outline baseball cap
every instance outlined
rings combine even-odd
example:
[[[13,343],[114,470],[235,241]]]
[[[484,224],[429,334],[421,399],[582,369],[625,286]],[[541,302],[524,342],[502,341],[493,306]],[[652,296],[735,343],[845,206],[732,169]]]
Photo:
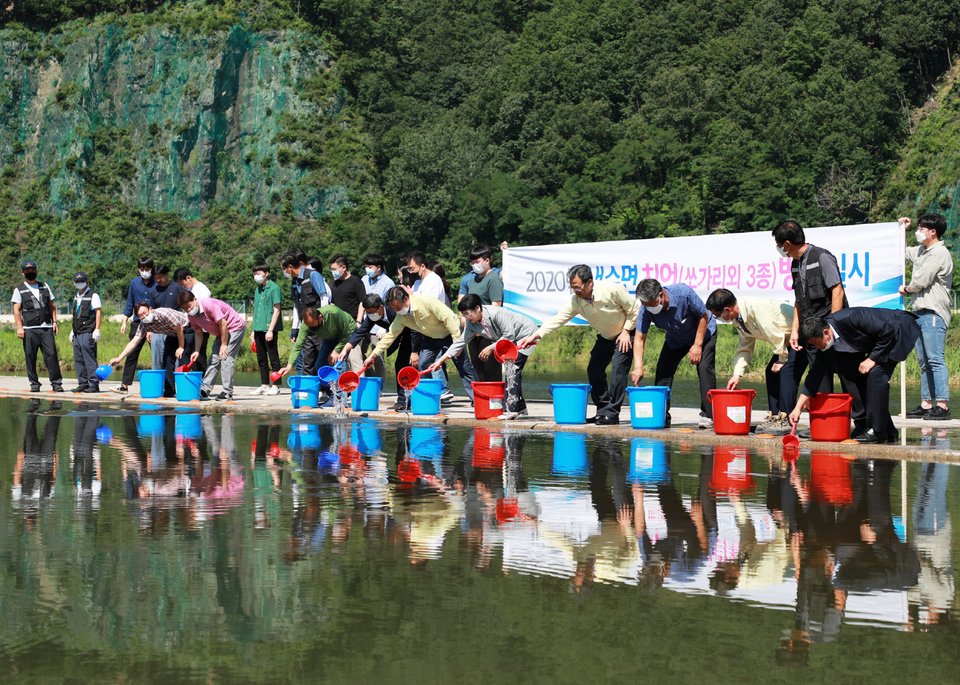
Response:
[[[35,261],[31,260],[26,260],[28,261],[23,262],[21,269],[22,271],[27,269],[28,268],[37,268],[37,265]]]
[[[77,272],[74,277],[74,282],[88,282],[88,276],[83,272]]]

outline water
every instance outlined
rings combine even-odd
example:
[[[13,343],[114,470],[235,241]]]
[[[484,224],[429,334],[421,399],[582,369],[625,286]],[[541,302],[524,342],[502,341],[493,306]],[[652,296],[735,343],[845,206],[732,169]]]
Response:
[[[521,683],[538,682],[898,682],[921,673],[925,683],[954,683],[960,666],[955,577],[960,541],[951,522],[960,515],[957,466],[848,459],[827,451],[803,454],[796,470],[775,451],[516,431],[448,428],[431,424],[322,421],[315,416],[200,416],[183,412],[134,414],[121,407],[0,400],[0,575],[0,682],[196,682]],[[936,446],[937,436],[916,436],[918,446]]]

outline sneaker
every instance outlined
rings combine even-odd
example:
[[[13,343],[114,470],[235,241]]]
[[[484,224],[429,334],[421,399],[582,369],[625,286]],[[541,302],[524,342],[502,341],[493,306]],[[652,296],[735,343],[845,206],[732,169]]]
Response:
[[[56,385],[58,386],[53,386],[52,391],[58,393],[64,393],[64,388],[60,385]]]
[[[762,432],[775,436],[784,436],[790,434],[792,431],[792,426],[787,415],[784,414],[775,421],[766,427],[766,429]]]
[[[121,385],[112,388],[112,392],[114,392],[120,394],[124,394],[128,393],[128,389],[127,386],[121,384]]]
[[[228,393],[224,391],[218,394],[215,399],[218,401],[233,401],[233,393]]]
[[[447,391],[442,394],[440,398],[441,404],[447,404],[451,403],[455,399],[455,395],[449,391]]]
[[[210,390],[202,388],[201,387],[200,393],[201,399],[208,399],[210,396]]]
[[[388,410],[389,411],[399,412],[403,412],[407,410],[407,406],[406,402],[399,400],[393,404]]]
[[[249,392],[249,395],[254,396],[264,395],[268,393],[267,389],[262,386],[260,386]]]
[[[276,396],[280,394],[280,387],[273,384],[265,393],[266,395],[271,396]]]
[[[757,425],[754,432],[759,433],[766,432],[765,430],[769,425],[775,421],[777,417],[771,412],[768,412],[765,418],[759,423]]]
[[[951,415],[950,410],[939,406],[936,406],[927,412],[923,417],[924,420],[947,420],[951,419]]]
[[[705,416],[701,415],[698,425],[698,428],[702,430],[713,429],[714,424],[713,419]]]
[[[31,386],[30,392],[40,392],[41,388],[40,386]]]
[[[933,410],[931,409],[925,409],[922,405],[918,405],[916,408],[906,413],[906,418],[923,418]]]

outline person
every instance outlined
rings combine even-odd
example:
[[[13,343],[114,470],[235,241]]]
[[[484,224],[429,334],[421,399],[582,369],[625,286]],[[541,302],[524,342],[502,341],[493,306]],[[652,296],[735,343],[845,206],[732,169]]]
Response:
[[[582,264],[571,267],[566,275],[573,294],[568,303],[558,314],[541,325],[538,331],[521,341],[521,347],[526,347],[559,328],[577,316],[583,317],[598,334],[591,352],[587,372],[593,401],[596,407],[596,415],[586,420],[601,425],[618,425],[632,358],[633,337],[640,311],[639,304],[621,284],[595,283],[589,266]],[[605,369],[612,365],[611,376],[608,386]]]
[[[425,254],[421,251],[413,251],[404,256],[407,264],[407,273],[411,274],[416,277],[412,289],[413,293],[423,296],[432,296],[449,307],[451,303],[442,279],[428,267]]]
[[[174,272],[174,280],[183,288],[193,293],[196,298],[201,299],[212,298],[212,293],[207,286],[195,278],[190,269],[186,267],[181,267]],[[199,371],[205,372],[207,365],[207,351],[208,337],[201,334],[199,340],[201,344],[195,345],[194,350],[200,352],[192,368]],[[190,325],[185,331],[188,340],[192,338],[196,341],[196,333]]]
[[[364,260],[365,275],[363,276],[362,281],[367,294],[375,293],[382,299],[391,288],[395,285],[389,276],[385,275],[384,270],[385,262],[382,256],[378,254],[368,254]]]
[[[36,363],[38,350],[42,352],[51,385],[55,392],[63,392],[62,378],[56,346],[56,336],[59,330],[54,294],[47,284],[37,280],[38,267],[34,260],[23,261],[21,270],[25,280],[14,291],[11,299],[17,337],[23,341],[27,371],[31,392],[39,392],[41,386],[37,374]]]
[[[794,307],[788,303],[771,299],[742,296],[738,298],[729,290],[721,288],[713,291],[707,298],[706,307],[714,316],[718,324],[731,324],[736,327],[740,343],[734,354],[734,373],[725,387],[729,390],[737,389],[740,381],[754,355],[756,340],[762,340],[773,346],[774,350],[765,370],[769,414],[766,420],[756,427],[756,432],[774,435],[786,435],[791,429],[787,416],[795,404],[803,372],[806,368],[805,356],[801,365],[797,363],[797,352],[789,344],[792,328]]]
[[[99,393],[99,379],[96,374],[98,342],[101,336],[102,307],[100,297],[89,286],[89,280],[85,272],[77,272],[74,277],[74,285],[77,291],[74,299],[72,329],[69,338],[73,346],[73,353],[78,385],[71,391],[77,393]]]
[[[134,309],[140,323],[134,336],[128,343],[124,350],[108,363],[113,366],[123,360],[136,346],[141,345],[146,335],[151,335],[155,342],[162,335],[164,348],[159,369],[165,369],[164,397],[174,397],[176,393],[174,372],[177,360],[181,359],[185,353],[190,354],[193,350],[186,346],[184,330],[188,324],[187,315],[176,309],[165,307],[154,307],[146,302],[139,302]]]
[[[287,365],[281,369],[282,375],[290,374],[297,358],[308,339],[312,337],[321,341],[318,352],[318,363],[335,365],[341,352],[349,340],[351,335],[357,328],[355,319],[335,305],[328,305],[317,308],[308,306],[304,311],[297,339],[290,353]]]
[[[362,324],[364,317],[362,302],[366,294],[362,280],[350,273],[349,266],[347,259],[344,254],[337,254],[331,260],[330,267],[333,278],[331,295],[333,303],[355,319],[357,326]],[[362,369],[362,353],[360,348],[354,348],[348,358],[349,366],[351,371],[358,372]]]
[[[702,300],[690,286],[682,283],[663,286],[655,279],[645,279],[637,285],[636,296],[642,307],[634,342],[634,368],[631,378],[636,386],[643,377],[643,358],[647,334],[651,324],[665,331],[665,339],[657,362],[654,385],[672,387],[674,376],[684,356],[697,368],[701,401],[701,409],[699,425],[700,429],[713,428],[712,406],[707,397],[707,392],[715,387],[716,320]],[[668,397],[665,428],[671,426],[670,401]]]
[[[492,249],[486,245],[477,245],[470,252],[470,262],[473,278],[469,279],[467,285],[467,294],[475,294],[480,298],[482,305],[499,307],[503,306],[504,292],[503,283],[499,276],[492,269]],[[498,382],[502,380],[502,367],[491,354],[480,359],[480,350],[484,349],[494,342],[485,338],[481,335],[471,336],[468,349],[472,363],[481,381]],[[458,303],[464,299],[465,295],[458,297]]]
[[[164,308],[177,309],[177,298],[183,289],[182,285],[170,279],[170,268],[165,264],[158,264],[154,269],[154,278],[156,282],[156,287],[153,300],[153,306],[157,308]],[[152,369],[163,369],[166,345],[166,335],[153,333],[148,337],[148,341],[151,346]]]
[[[329,291],[319,271],[309,266],[307,257],[300,249],[283,254],[280,263],[285,277],[291,280],[291,296],[294,304],[295,312],[291,336],[294,341],[299,340],[299,331],[303,313],[308,308],[320,308],[329,304]],[[307,375],[316,375],[317,357],[323,340],[307,332],[305,342],[299,347],[302,351],[303,372]]]
[[[366,294],[362,304],[365,314],[363,322],[351,335],[347,343],[339,355],[338,361],[344,361],[350,353],[368,340],[373,340],[375,344],[388,330],[396,315],[393,309],[386,307],[381,297],[375,293]],[[372,377],[384,378],[385,373],[383,356],[376,356],[373,368]],[[398,357],[395,361],[397,374],[407,363],[407,359],[402,360]],[[387,357],[400,346],[398,338],[387,351]]]
[[[498,306],[484,305],[478,294],[468,294],[458,302],[458,310],[465,317],[467,324],[461,336],[431,365],[430,369],[438,368],[445,360],[456,357],[472,339],[480,338],[488,343],[478,352],[482,361],[494,356],[495,341],[508,340],[519,344],[525,337],[537,334],[537,327],[535,322],[524,316]],[[522,394],[522,370],[533,351],[531,346],[519,351],[515,366],[515,379],[508,379],[505,390],[505,418],[516,418],[527,414],[526,404]]]
[[[130,281],[127,291],[127,299],[120,328],[121,335],[126,334],[129,322],[129,339],[133,340],[139,327],[140,322],[135,313],[135,305],[140,302],[146,302],[151,308],[154,304],[154,296],[156,289],[156,282],[153,275],[154,260],[146,256],[142,256],[137,263],[139,275]],[[113,388],[113,391],[122,394],[127,392],[134,379],[141,350],[147,341],[145,337],[140,337],[138,345],[131,349],[130,353],[123,362],[123,371],[121,384]]]
[[[912,295],[913,312],[917,314],[922,333],[916,344],[916,352],[921,371],[921,404],[907,413],[907,417],[929,420],[946,420],[951,418],[949,407],[949,374],[945,358],[946,335],[951,319],[952,301],[950,291],[952,285],[953,259],[941,238],[948,227],[943,215],[925,214],[918,218],[918,228],[915,234],[919,246],[906,248],[906,260],[914,264],[911,282],[899,289],[901,295]],[[907,229],[912,221],[906,216],[899,221]]]
[[[389,291],[385,304],[397,314],[387,334],[378,343],[363,364],[368,367],[374,363],[374,358],[388,349],[405,328],[419,335],[413,336],[413,348],[409,362],[422,371],[428,367],[452,345],[454,337],[460,338],[459,319],[450,308],[442,304],[437,298],[418,294],[410,295],[403,287],[397,286]],[[463,385],[472,403],[474,398],[472,382],[477,380],[476,374],[466,354],[461,354],[453,358]],[[445,384],[444,393],[449,389]]]
[[[279,286],[270,279],[270,268],[266,262],[261,261],[253,265],[253,276],[256,283],[254,294],[254,308],[251,335],[251,341],[255,344],[261,384],[249,394],[254,395],[280,395],[279,381],[271,385],[270,380],[271,371],[279,371],[280,365],[278,350],[278,335],[283,329],[281,310],[282,294]]]
[[[200,393],[202,398],[208,398],[222,367],[222,391],[215,399],[222,401],[229,401],[233,399],[233,387],[236,359],[239,354],[246,327],[245,321],[234,309],[224,302],[213,298],[197,298],[191,291],[183,291],[178,298],[178,304],[187,314],[190,324],[196,333],[203,338],[208,333],[216,338],[214,344],[211,357],[202,379]],[[200,353],[196,350],[191,355],[190,359],[193,363]]]
[[[812,317],[804,320],[800,330],[801,339],[814,346],[820,353],[810,368],[797,402],[789,417],[792,425],[798,424],[802,409],[818,391],[822,377],[833,371],[857,387],[861,397],[866,399],[866,430],[857,439],[862,443],[896,443],[899,436],[889,412],[889,382],[897,363],[905,361],[920,335],[920,327],[913,313],[897,310],[856,307],[841,310],[823,317]]]

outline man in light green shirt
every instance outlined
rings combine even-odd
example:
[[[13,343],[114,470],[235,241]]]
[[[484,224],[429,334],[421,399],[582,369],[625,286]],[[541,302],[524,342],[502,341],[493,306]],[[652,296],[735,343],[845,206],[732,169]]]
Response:
[[[538,331],[521,341],[521,348],[531,345],[544,336],[556,330],[577,316],[583,317],[598,334],[587,370],[593,401],[597,409],[597,415],[586,420],[602,425],[617,425],[633,357],[633,337],[640,311],[640,303],[620,284],[594,283],[591,268],[586,265],[577,265],[568,270],[568,280],[573,294],[568,303],[558,314],[543,324]],[[606,376],[606,368],[612,364],[609,387]]]
[[[322,340],[317,358],[319,363],[337,364],[339,353],[347,343],[351,334],[357,327],[355,319],[335,305],[327,305],[318,308],[310,307],[304,310],[301,324],[297,338],[289,356],[287,366],[281,369],[283,375],[288,374],[292,369],[308,336],[313,335]]]

